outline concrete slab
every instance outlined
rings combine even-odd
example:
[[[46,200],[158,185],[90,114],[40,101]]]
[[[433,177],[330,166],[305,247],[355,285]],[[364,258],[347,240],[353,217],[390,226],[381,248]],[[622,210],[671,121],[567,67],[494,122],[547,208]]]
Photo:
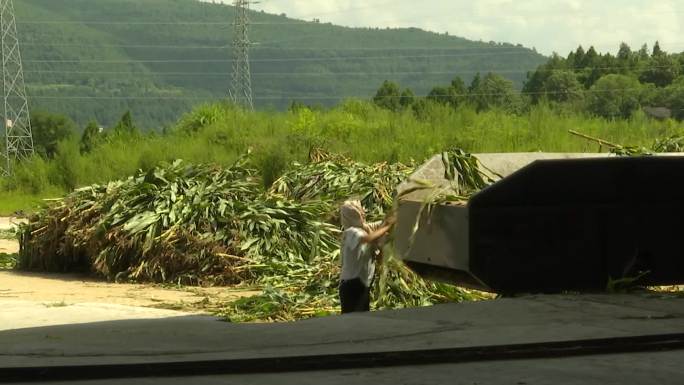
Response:
[[[426,308],[348,315],[279,324],[228,324],[209,317],[179,317],[159,319],[130,320],[9,330],[0,331],[0,367],[18,367],[128,363],[141,363],[312,355],[483,346],[674,333],[684,332],[684,299],[667,295],[564,295],[560,296],[534,296],[474,303],[450,304]]]
[[[319,385],[323,384],[360,385],[372,384],[377,385],[491,385],[495,384],[518,385],[536,385],[543,384],[566,385],[624,385],[629,384],[652,385],[680,385],[682,381],[682,354],[677,352],[663,352],[659,353],[578,357],[559,359],[528,360],[421,366],[414,366],[357,370],[322,371],[249,375],[154,378],[140,378],[117,380],[54,382],[53,385],[109,385],[127,383],[144,385],[149,384],[179,385],[192,384],[200,385],[211,384],[238,385],[274,384],[285,385]]]

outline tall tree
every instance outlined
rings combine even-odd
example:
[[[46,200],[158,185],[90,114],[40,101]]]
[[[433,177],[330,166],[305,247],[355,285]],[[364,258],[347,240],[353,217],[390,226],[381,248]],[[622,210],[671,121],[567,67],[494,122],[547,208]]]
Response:
[[[620,46],[617,56],[616,55],[617,66],[616,70],[623,74],[630,74],[633,70],[636,65],[636,58],[629,45],[623,42]]]
[[[449,105],[454,108],[456,108],[463,104],[467,98],[468,91],[462,78],[457,77],[452,80],[451,84],[447,87],[438,86],[433,88],[428,95],[426,99],[442,104]],[[480,87],[478,84],[476,87]],[[477,83],[479,83],[478,79]]]
[[[537,103],[542,97],[543,90],[545,82],[551,70],[548,69],[546,65],[541,65],[536,71],[532,72],[528,72],[526,81],[523,86],[523,93],[530,95],[531,99],[533,103]]]
[[[468,87],[468,91],[469,93],[473,93],[481,87],[482,77],[481,79],[481,74],[478,72],[474,77],[471,82],[470,86]]]
[[[620,61],[628,61],[631,59],[632,55],[632,51],[628,44],[624,42],[620,43],[620,47],[617,55],[617,59]]]
[[[596,82],[590,91],[589,104],[589,108],[591,112],[599,116],[613,119],[630,117],[633,112],[640,107],[640,94],[642,89],[641,85],[637,79],[629,76],[615,74],[611,74],[603,77]]]
[[[668,107],[672,110],[673,117],[679,120],[684,120],[684,77],[680,77],[679,80],[674,83],[667,88],[668,99],[667,102]]]
[[[402,96],[401,91],[399,85],[391,81],[385,80],[378,90],[373,98],[373,102],[378,106],[392,111],[399,111],[402,107],[402,101],[401,103]]]
[[[407,88],[401,93],[400,100],[400,104],[402,108],[408,108],[412,106],[415,102],[415,95],[411,89]]]
[[[663,52],[659,44],[659,41],[656,41],[654,47],[653,46],[652,56],[653,58],[658,57],[664,55],[664,50]]]
[[[82,154],[89,153],[95,148],[100,141],[101,135],[99,124],[95,121],[90,121],[84,130],[80,142],[80,150]]]
[[[433,102],[441,104],[449,104],[449,87],[437,86],[432,88],[432,90],[427,94],[427,99]]]
[[[464,81],[460,76],[456,76],[451,82],[451,88],[462,93],[463,93],[467,92],[467,88]]]
[[[520,106],[520,100],[519,95],[515,90],[512,82],[494,73],[489,73],[484,77],[475,86],[471,85],[470,95],[471,101],[478,111],[494,108],[500,108],[512,112],[517,112]]]
[[[648,51],[648,46],[647,44],[643,44],[640,50],[639,50],[637,54],[639,58],[641,61],[645,61],[649,59],[650,57]]]
[[[114,133],[121,135],[128,135],[130,136],[139,135],[140,133],[139,129],[134,125],[131,113],[130,111],[126,111],[117,124],[113,129]]]
[[[585,63],[586,57],[586,53],[581,45],[580,45],[575,52],[575,59],[574,63],[571,63],[572,68],[576,70],[580,68],[585,66],[586,62]]]
[[[47,158],[52,158],[57,154],[59,142],[72,137],[76,132],[76,127],[73,121],[67,117],[62,115],[49,113],[44,111],[33,111],[31,115],[31,124],[35,151],[40,155]]]
[[[582,99],[584,90],[575,73],[570,71],[558,71],[550,75],[543,84],[543,93],[549,100],[557,102],[574,102]]]
[[[523,93],[529,95],[532,102],[536,103],[545,96],[545,84],[549,78],[555,73],[560,71],[575,70],[582,67],[577,63],[580,56],[584,61],[584,54],[580,47],[575,55],[572,52],[567,60],[554,53],[547,63],[542,65],[533,73],[528,73],[528,78],[523,87]]]
[[[457,76],[452,81],[449,88],[450,104],[455,108],[460,106],[466,102],[468,90],[465,83],[461,77]]]
[[[595,66],[596,63],[600,55],[597,52],[593,46],[591,46],[584,56],[583,65],[581,66],[586,67],[590,67]]]
[[[671,84],[681,73],[682,67],[678,60],[673,56],[664,54],[660,54],[653,57],[648,64],[643,69],[640,76],[640,81],[647,83],[652,83],[659,87],[665,87]]]
[[[585,56],[583,68],[578,75],[578,80],[583,84],[585,88],[590,88],[595,82],[609,71],[608,67],[615,66],[610,57],[600,56],[593,46],[591,46]]]

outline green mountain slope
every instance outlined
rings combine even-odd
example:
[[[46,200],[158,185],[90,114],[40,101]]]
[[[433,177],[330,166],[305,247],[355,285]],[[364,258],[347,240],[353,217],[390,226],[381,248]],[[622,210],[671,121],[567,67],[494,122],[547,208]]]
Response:
[[[15,2],[23,57],[32,107],[66,113],[82,124],[93,117],[109,126],[127,109],[131,109],[137,121],[146,127],[158,127],[175,119],[192,105],[226,96],[230,85],[233,10],[231,6],[205,3],[194,0],[24,0]],[[349,28],[292,19],[253,11],[250,38],[256,44],[251,52],[251,60],[255,103],[258,108],[284,108],[294,100],[312,104],[330,105],[346,97],[370,97],[385,78],[396,81],[420,94],[426,94],[432,86],[449,82],[456,74],[468,81],[477,72],[495,71],[511,79],[520,87],[527,72],[546,61],[544,57],[529,49],[508,44],[485,43],[413,29],[385,29]]]

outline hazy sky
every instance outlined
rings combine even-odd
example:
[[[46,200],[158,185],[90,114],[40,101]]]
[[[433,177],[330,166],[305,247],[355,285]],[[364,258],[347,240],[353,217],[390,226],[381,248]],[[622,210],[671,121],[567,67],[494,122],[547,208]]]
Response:
[[[309,20],[317,17],[322,21],[346,26],[415,27],[442,33],[446,32],[473,40],[519,43],[529,47],[536,47],[540,53],[549,54],[555,51],[564,55],[581,44],[587,48],[592,44],[600,51],[616,52],[620,42],[625,41],[635,49],[647,42],[650,48],[655,40],[659,40],[664,50],[671,51],[684,51],[684,1],[679,0],[467,0],[263,0],[252,8],[273,13],[285,13],[291,17]]]

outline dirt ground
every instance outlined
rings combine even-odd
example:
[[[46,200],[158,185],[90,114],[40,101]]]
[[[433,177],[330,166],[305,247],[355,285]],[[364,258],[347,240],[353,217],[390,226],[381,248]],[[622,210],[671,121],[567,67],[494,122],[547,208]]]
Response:
[[[16,224],[21,223],[25,223],[27,219],[23,219],[12,217],[0,217],[0,230],[7,230],[12,229],[15,225]]]
[[[19,245],[17,241],[12,239],[0,239],[0,254],[4,253],[7,254],[13,254],[18,253],[19,249]],[[0,231],[4,231],[11,230],[15,227],[15,224],[25,222],[25,220],[21,219],[6,217],[0,217]]]
[[[0,239],[0,254],[4,253],[5,254],[14,254],[18,253],[19,249],[19,244],[16,240],[12,240]]]
[[[81,303],[102,303],[141,307],[149,307],[200,313],[208,312],[219,307],[226,302],[242,297],[254,295],[260,293],[253,290],[230,288],[163,287],[155,285],[115,284],[91,279],[76,275],[42,274],[11,271],[0,271],[0,299],[11,300],[42,302],[47,306],[64,306]]]

